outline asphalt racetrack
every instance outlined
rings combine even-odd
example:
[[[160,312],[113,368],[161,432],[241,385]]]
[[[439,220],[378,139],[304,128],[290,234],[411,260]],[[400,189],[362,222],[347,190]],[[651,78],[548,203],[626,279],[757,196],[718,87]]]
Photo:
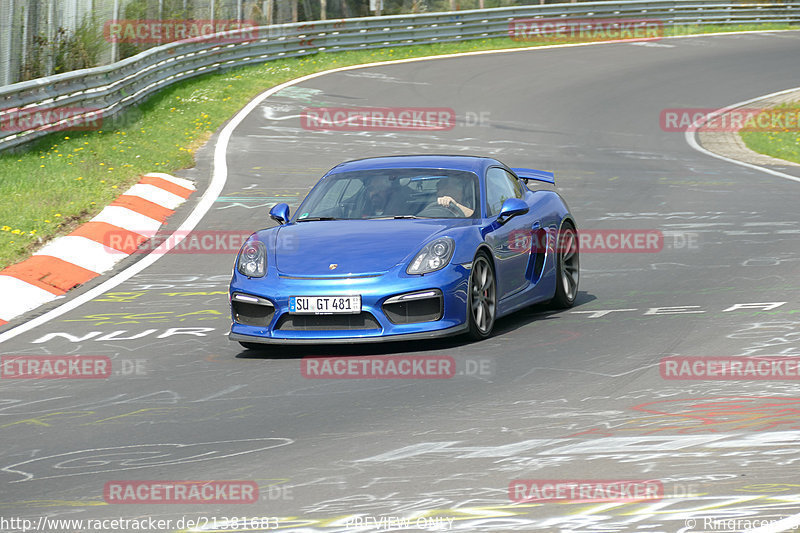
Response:
[[[206,231],[248,231],[275,224],[266,215],[273,203],[286,200],[293,209],[326,170],[346,159],[408,153],[458,153],[495,156],[511,166],[555,170],[559,189],[577,218],[579,229],[662,231],[664,249],[649,253],[583,253],[577,306],[557,313],[537,306],[499,320],[492,338],[475,344],[456,339],[398,344],[246,350],[226,338],[230,322],[226,291],[235,253],[172,253],[95,299],[2,343],[2,354],[109,356],[114,370],[106,380],[3,380],[0,395],[0,516],[56,527],[43,519],[171,519],[165,530],[188,529],[186,520],[198,520],[202,530],[230,531],[235,525],[222,517],[268,518],[252,529],[310,533],[379,530],[501,532],[725,531],[723,520],[742,519],[727,531],[742,531],[800,514],[800,390],[793,380],[664,380],[658,362],[668,356],[800,356],[800,183],[712,158],[689,147],[682,133],[662,131],[660,111],[670,108],[716,108],[800,85],[800,32],[777,32],[558,48],[391,64],[327,74],[284,89],[262,101],[235,129],[227,147],[228,182],[196,229]],[[307,106],[445,107],[454,109],[459,125],[444,132],[311,132],[301,127],[299,114]],[[302,356],[381,355],[452,355],[459,373],[449,379],[306,379],[300,372]],[[108,503],[107,483],[137,481],[246,480],[259,487],[255,503]],[[508,487],[517,480],[650,480],[662,488],[659,500],[515,502]],[[169,222],[172,229],[196,206],[211,179],[215,137],[199,154],[197,167],[179,175],[195,179],[199,190]],[[334,241],[326,252],[334,255],[348,244]],[[27,320],[65,302],[61,300],[28,315]],[[69,300],[99,284],[100,280],[68,295]]]

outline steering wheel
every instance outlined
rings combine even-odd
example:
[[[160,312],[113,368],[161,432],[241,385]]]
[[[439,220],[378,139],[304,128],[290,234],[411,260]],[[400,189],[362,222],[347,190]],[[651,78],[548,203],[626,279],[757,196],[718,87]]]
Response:
[[[423,210],[418,213],[418,216],[426,216],[436,218],[445,215],[454,215],[460,218],[466,216],[457,205],[451,204],[444,206],[438,203],[438,201],[435,201],[428,204]],[[444,216],[445,218],[449,218],[448,216]]]

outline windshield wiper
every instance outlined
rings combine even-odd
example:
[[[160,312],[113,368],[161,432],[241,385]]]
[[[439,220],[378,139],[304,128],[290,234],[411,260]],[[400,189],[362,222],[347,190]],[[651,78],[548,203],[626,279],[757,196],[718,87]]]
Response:
[[[420,217],[416,215],[396,215],[392,216],[383,216],[371,217],[367,217],[368,220],[379,220],[400,219],[415,219],[426,218],[424,217]]]
[[[337,218],[335,217],[308,217],[306,218],[301,218],[297,220],[297,222],[318,221],[324,221],[337,220]]]

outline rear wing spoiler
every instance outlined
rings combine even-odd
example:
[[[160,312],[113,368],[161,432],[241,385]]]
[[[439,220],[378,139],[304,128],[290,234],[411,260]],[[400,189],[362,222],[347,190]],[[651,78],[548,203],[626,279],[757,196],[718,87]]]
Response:
[[[553,172],[524,168],[512,168],[512,170],[518,177],[526,182],[529,180],[535,180],[555,185],[555,176]]]

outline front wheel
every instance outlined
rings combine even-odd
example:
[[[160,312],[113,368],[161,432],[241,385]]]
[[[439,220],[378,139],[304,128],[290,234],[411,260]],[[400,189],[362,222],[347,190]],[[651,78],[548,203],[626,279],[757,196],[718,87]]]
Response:
[[[475,340],[481,340],[490,336],[494,325],[496,314],[496,287],[495,276],[492,265],[484,253],[480,253],[474,259],[469,280],[467,312],[468,316],[469,336]]]
[[[573,225],[567,221],[560,231],[556,240],[556,290],[554,298],[549,302],[553,308],[568,308],[573,306],[577,297],[579,280],[579,247],[577,233]]]

